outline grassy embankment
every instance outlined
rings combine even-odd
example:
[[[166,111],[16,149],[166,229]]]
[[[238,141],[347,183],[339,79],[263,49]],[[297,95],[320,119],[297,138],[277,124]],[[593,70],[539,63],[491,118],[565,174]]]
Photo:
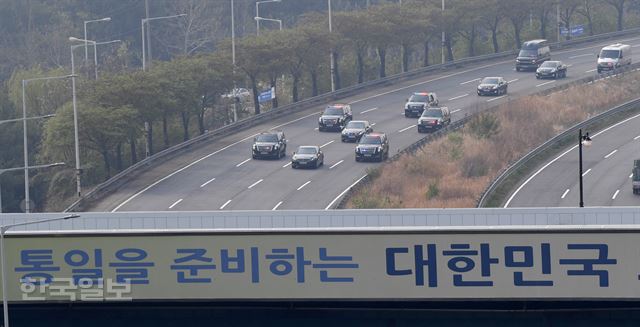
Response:
[[[352,195],[346,205],[347,208],[456,208],[475,207],[478,198],[495,176],[513,162],[537,146],[575,124],[603,111],[634,98],[640,94],[640,74],[634,73],[586,85],[574,86],[564,91],[546,96],[526,96],[501,105],[490,113],[481,114],[463,128],[424,146],[413,155],[405,155],[370,172],[371,181]]]

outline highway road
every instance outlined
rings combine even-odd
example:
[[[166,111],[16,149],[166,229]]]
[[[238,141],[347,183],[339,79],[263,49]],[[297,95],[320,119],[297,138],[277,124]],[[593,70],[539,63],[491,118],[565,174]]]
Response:
[[[640,206],[640,196],[632,194],[631,177],[631,171],[634,159],[640,159],[640,115],[636,115],[595,133],[591,133],[592,145],[588,147],[583,147],[583,199],[585,206]],[[543,164],[512,193],[505,204],[505,207],[574,207],[579,205],[579,163],[577,143],[578,135],[576,135],[576,144]]]
[[[97,211],[240,210],[326,209],[357,180],[365,175],[368,168],[376,167],[379,163],[361,163],[354,160],[354,145],[341,143],[339,133],[317,132],[317,121],[323,107],[319,106],[218,140],[149,170],[97,204],[92,210]],[[510,99],[545,89],[583,77],[595,74],[596,55],[601,47],[618,41],[630,44],[636,47],[640,46],[640,37],[626,37],[602,42],[587,44],[552,52],[552,59],[561,60],[569,65],[567,78],[559,80],[536,80],[533,72],[516,72],[514,68],[515,58],[484,63],[480,65],[448,70],[410,81],[360,94],[340,101],[351,104],[355,120],[367,120],[374,124],[374,130],[388,133],[392,155],[425,135],[417,133],[416,120],[403,117],[404,102],[412,92],[429,90],[437,93],[441,104],[450,108],[454,121],[478,110],[481,106],[506,102]],[[288,140],[287,158],[279,160],[251,160],[251,146],[254,135],[265,130],[283,130]],[[317,170],[292,170],[289,165],[291,152],[300,145],[320,145],[325,153],[325,166]],[[475,93],[478,79],[486,76],[503,76],[509,83],[509,94],[501,97],[478,97]],[[633,62],[640,60],[640,56],[636,55]]]

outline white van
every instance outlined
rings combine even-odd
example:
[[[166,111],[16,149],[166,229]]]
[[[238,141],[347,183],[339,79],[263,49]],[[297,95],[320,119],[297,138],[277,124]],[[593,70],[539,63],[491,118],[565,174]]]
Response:
[[[610,45],[602,48],[598,56],[597,65],[597,69],[598,73],[599,73],[605,70],[612,70],[620,67],[624,65],[629,65],[632,61],[631,50],[631,46],[629,45],[617,43],[617,44]]]

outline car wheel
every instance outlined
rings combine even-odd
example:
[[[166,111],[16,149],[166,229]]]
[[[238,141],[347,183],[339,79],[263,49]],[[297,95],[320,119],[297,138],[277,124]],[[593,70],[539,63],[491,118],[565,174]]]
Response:
[[[522,70],[518,67],[516,67],[516,71],[519,72]]]
[[[360,160],[357,155],[355,158],[356,163],[357,162],[361,161]]]
[[[294,163],[292,163],[291,166],[292,169],[296,169],[297,167],[298,166]]]

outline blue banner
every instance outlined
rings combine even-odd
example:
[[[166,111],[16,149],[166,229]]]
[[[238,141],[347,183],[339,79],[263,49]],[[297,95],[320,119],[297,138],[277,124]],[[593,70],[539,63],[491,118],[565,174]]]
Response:
[[[579,36],[583,34],[584,32],[584,26],[582,25],[571,26],[571,36]],[[568,33],[569,32],[567,28],[565,27],[561,27],[560,30],[561,35],[562,35],[566,36]]]
[[[274,88],[271,88],[271,89],[261,92],[259,96],[259,102],[261,103],[269,101],[275,98],[275,92]]]

